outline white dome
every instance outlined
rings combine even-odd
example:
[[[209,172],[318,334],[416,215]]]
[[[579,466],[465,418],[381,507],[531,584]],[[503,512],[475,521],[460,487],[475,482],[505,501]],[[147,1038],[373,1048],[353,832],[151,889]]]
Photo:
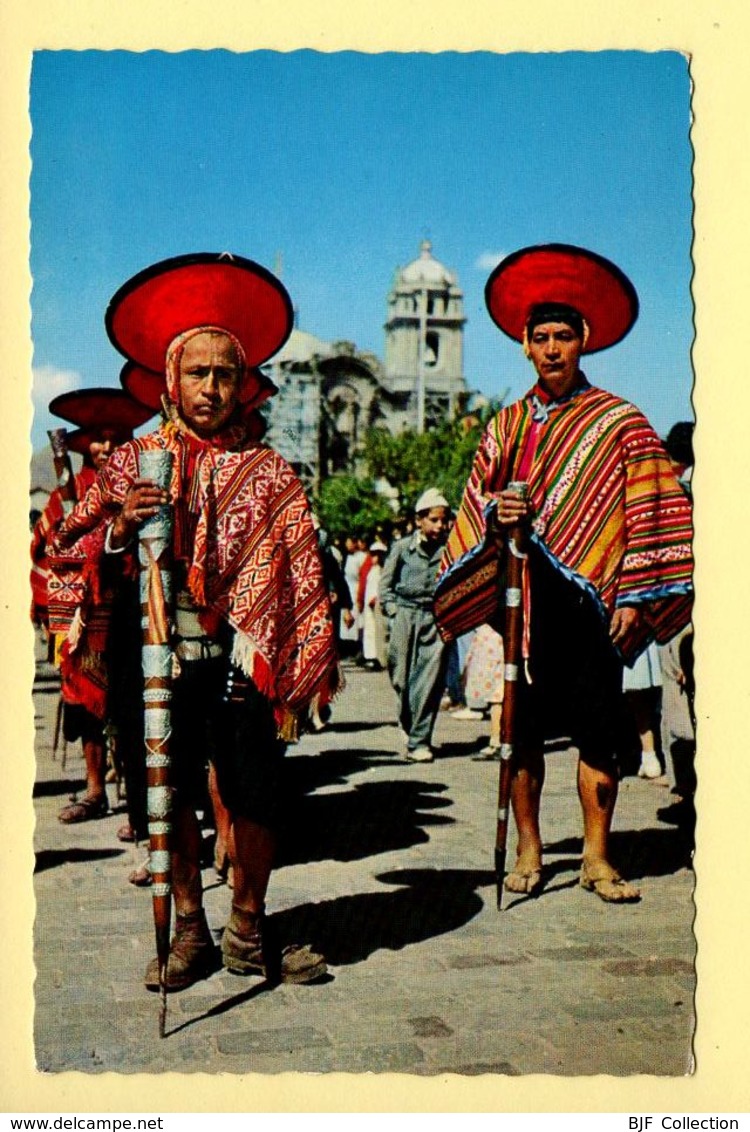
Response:
[[[400,280],[405,283],[410,284],[426,283],[441,286],[450,286],[456,284],[456,276],[432,256],[432,246],[430,240],[424,240],[421,245],[420,257],[407,265],[400,273]]]
[[[308,361],[313,355],[328,356],[332,353],[331,346],[310,333],[299,330],[295,328],[287,341],[280,351],[270,359],[269,363],[300,363]]]

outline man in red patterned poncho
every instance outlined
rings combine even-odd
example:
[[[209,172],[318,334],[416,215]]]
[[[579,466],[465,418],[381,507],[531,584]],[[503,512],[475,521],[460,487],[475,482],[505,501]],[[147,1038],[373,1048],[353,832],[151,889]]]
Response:
[[[503,756],[512,758],[511,799],[518,832],[517,861],[505,884],[507,890],[531,894],[539,890],[543,877],[539,813],[544,774],[544,740],[569,735],[579,751],[578,786],[584,829],[581,885],[609,903],[639,900],[639,889],[621,878],[609,861],[608,839],[616,799],[622,732],[622,662],[632,661],[652,638],[664,643],[689,620],[692,589],[691,515],[658,438],[637,408],[589,384],[579,366],[580,354],[612,346],[628,332],[637,315],[637,298],[630,282],[612,263],[584,250],[562,244],[525,249],[504,260],[487,283],[487,303],[494,321],[523,345],[537,372],[537,383],[525,398],[500,411],[486,429],[443,560],[435,601],[436,619],[446,640],[497,616],[500,564],[493,532],[525,519],[532,525],[524,585],[524,663],[512,677],[518,679],[515,743]],[[512,480],[528,483],[527,501],[507,489]]]
[[[157,355],[166,356],[166,421],[158,431],[121,448],[62,529],[59,541],[92,558],[129,551],[141,523],[169,500],[174,506],[175,653],[179,667],[172,701],[172,763],[176,786],[172,870],[177,922],[167,970],[167,990],[180,990],[212,971],[214,947],[202,907],[199,829],[195,812],[207,755],[216,769],[219,791],[233,822],[234,889],[232,911],[221,942],[224,966],[237,973],[265,972],[264,907],[283,804],[282,757],[297,718],[312,702],[325,703],[335,690],[338,676],[330,609],[309,509],[299,480],[280,456],[247,434],[247,410],[274,389],[252,365],[280,347],[291,326],[288,298],[278,282],[251,261],[203,255],[158,264],[124,286],[109,306],[108,331],[118,348],[153,371]],[[287,947],[280,960],[283,980],[304,983],[325,973],[325,961],[308,947]],[[169,493],[138,476],[138,450],[164,448],[175,456]],[[159,988],[157,961],[147,970],[146,987]]]
[[[81,579],[76,562],[59,577],[49,556],[50,546],[71,505],[63,500],[60,488],[55,489],[34,529],[31,548],[32,570],[33,618],[44,627],[52,640],[55,661],[60,667],[63,733],[66,741],[81,740],[86,767],[86,790],[84,795],[62,808],[57,819],[68,825],[105,816],[109,808],[105,787],[106,751],[104,724],[108,711],[108,676],[103,636],[97,631],[104,611],[92,601],[86,611],[87,633],[77,640],[80,618],[74,623],[67,616],[70,596]],[[153,412],[120,390],[109,388],[86,388],[62,394],[49,403],[50,412],[79,427],[66,436],[66,448],[83,456],[82,467],[75,477],[74,497],[81,500],[116,447],[132,438],[133,430],[147,421]],[[101,594],[108,616],[110,604],[106,585]]]

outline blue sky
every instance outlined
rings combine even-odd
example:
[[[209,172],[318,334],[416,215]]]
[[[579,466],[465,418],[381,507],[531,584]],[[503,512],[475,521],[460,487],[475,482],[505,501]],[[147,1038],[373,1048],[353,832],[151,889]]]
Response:
[[[117,384],[122,360],[106,338],[102,319],[109,298],[125,279],[156,260],[190,251],[234,251],[273,268],[279,255],[301,328],[326,340],[347,339],[383,357],[385,302],[395,269],[417,257],[420,240],[429,235],[435,256],[457,272],[466,299],[465,373],[470,386],[491,395],[524,393],[532,377],[521,351],[494,327],[484,307],[483,288],[494,261],[521,246],[550,241],[582,244],[614,260],[632,279],[640,295],[641,317],[626,342],[587,361],[589,379],[638,403],[662,434],[674,420],[691,417],[693,311],[690,292],[692,221],[689,77],[686,58],[676,53],[409,54],[180,52],[36,52],[32,74],[32,316],[35,380],[34,448],[44,443],[49,398],[70,387]]]

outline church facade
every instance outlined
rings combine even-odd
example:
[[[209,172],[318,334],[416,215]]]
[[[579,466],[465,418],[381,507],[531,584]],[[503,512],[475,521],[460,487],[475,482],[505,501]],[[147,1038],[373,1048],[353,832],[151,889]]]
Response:
[[[387,299],[384,360],[345,341],[326,342],[295,328],[284,348],[266,367],[280,391],[265,409],[269,425],[266,440],[290,462],[309,486],[317,487],[324,478],[337,472],[359,472],[366,432],[372,428],[384,428],[394,435],[406,428],[424,432],[453,414],[467,388],[463,370],[463,296],[455,275],[433,257],[430,241],[423,241],[418,258],[397,271]]]

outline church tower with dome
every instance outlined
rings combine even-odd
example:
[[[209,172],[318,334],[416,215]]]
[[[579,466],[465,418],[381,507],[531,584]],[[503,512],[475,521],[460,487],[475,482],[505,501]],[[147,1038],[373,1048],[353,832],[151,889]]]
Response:
[[[368,430],[381,429],[396,435],[406,429],[429,429],[443,423],[457,407],[457,397],[468,389],[463,374],[463,296],[454,274],[433,257],[430,241],[423,241],[419,258],[397,272],[387,302],[385,361],[345,340],[327,342],[295,327],[283,349],[263,367],[279,388],[279,395],[263,407],[268,426],[267,441],[288,460],[306,484],[314,490],[330,475],[358,472],[362,467]]]
[[[463,309],[463,295],[458,285],[456,275],[433,257],[431,241],[423,240],[418,258],[397,271],[388,299],[384,369],[384,385],[403,404],[404,424],[421,430],[441,422],[453,412],[458,394],[467,391],[463,371],[463,329],[466,322]]]

